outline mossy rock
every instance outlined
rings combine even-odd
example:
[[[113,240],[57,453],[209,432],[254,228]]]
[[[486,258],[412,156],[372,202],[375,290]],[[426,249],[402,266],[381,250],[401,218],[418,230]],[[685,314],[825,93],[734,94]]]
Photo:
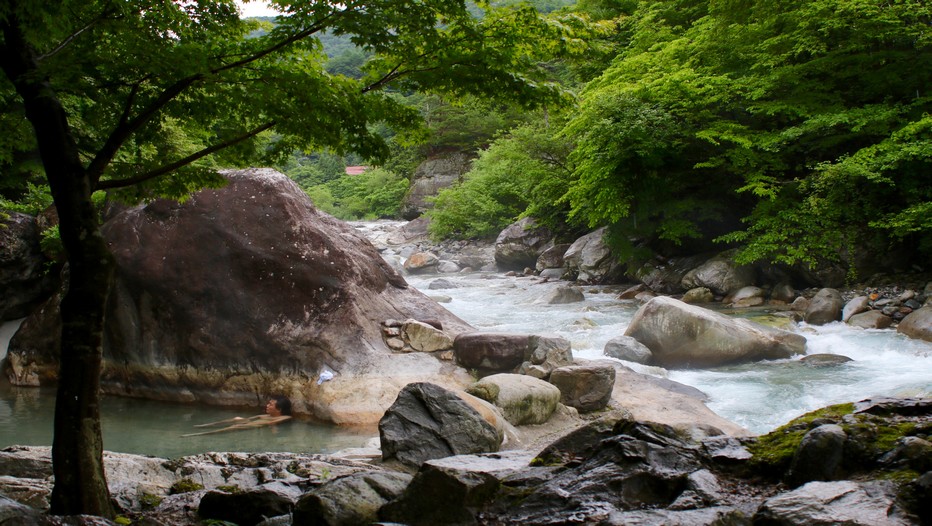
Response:
[[[191,479],[185,478],[176,482],[170,487],[169,494],[171,495],[187,493],[204,489],[203,485],[195,482]]]
[[[864,474],[871,473],[875,476],[903,482],[915,478],[912,471],[899,466],[886,465],[882,460],[885,455],[896,448],[904,437],[929,434],[932,428],[928,420],[899,416],[880,416],[868,413],[854,413],[855,405],[848,403],[831,406],[808,413],[765,435],[758,437],[747,444],[747,449],[753,456],[749,462],[749,468],[753,474],[775,479],[783,479],[804,436],[813,428],[826,423],[839,424],[848,436],[844,447],[843,468],[849,474]]]
[[[853,413],[855,404],[848,403],[831,406],[816,410],[799,417],[771,432],[756,438],[746,446],[749,452],[753,455],[749,462],[750,469],[755,474],[770,478],[781,479],[789,468],[795,453],[804,436],[811,428],[812,422],[823,419],[838,421],[845,415]]]

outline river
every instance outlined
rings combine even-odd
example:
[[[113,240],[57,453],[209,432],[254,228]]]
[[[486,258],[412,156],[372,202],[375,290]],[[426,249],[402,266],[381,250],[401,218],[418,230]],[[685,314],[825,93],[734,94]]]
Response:
[[[626,363],[635,370],[685,383],[706,392],[711,410],[757,433],[764,433],[801,414],[826,405],[879,396],[932,396],[932,343],[908,339],[891,330],[865,330],[835,323],[824,326],[793,325],[791,329],[807,337],[807,354],[832,353],[848,356],[854,361],[832,367],[816,368],[806,366],[797,358],[706,370],[672,370]],[[453,282],[457,288],[430,291],[429,284],[440,276],[408,276],[408,283],[445,302],[445,307],[480,330],[556,334],[570,340],[576,357],[592,359],[603,358],[602,350],[607,340],[622,334],[638,308],[637,302],[617,300],[617,289],[609,286],[584,286],[585,302],[551,306],[540,301],[559,283],[542,283],[534,277],[509,277],[499,273],[470,273],[441,276]],[[275,428],[184,438],[180,436],[196,430],[194,424],[259,413],[261,408],[228,408],[168,403],[105,396],[101,409],[106,450],[171,457],[210,451],[289,451],[303,453],[325,453],[348,447],[361,447],[378,434],[374,429],[345,429],[298,419]],[[13,444],[50,445],[54,392],[44,389],[13,387],[0,378],[0,448]],[[9,322],[0,326],[0,359],[5,355],[7,343],[19,322]]]

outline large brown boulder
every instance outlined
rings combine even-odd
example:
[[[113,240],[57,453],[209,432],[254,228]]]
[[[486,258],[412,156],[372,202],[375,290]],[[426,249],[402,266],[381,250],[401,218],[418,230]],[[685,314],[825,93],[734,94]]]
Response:
[[[5,220],[0,214],[0,292],[0,322],[25,317],[50,296],[58,283],[58,270],[49,268],[50,261],[43,253],[40,247],[40,230],[35,217],[12,211]]]
[[[657,297],[650,300],[638,310],[625,333],[644,344],[651,350],[653,363],[666,367],[707,367],[768,359],[786,358],[804,352],[806,340],[803,336],[758,324],[744,319],[731,318],[711,310],[689,304],[667,297]]]
[[[407,383],[424,380],[458,389],[472,382],[466,372],[425,353],[392,354],[382,337],[381,323],[388,319],[437,320],[451,337],[470,327],[413,288],[380,258],[376,249],[350,226],[315,209],[305,194],[288,177],[267,168],[224,172],[230,182],[224,189],[200,191],[185,202],[158,201],[121,212],[103,226],[103,232],[116,259],[118,270],[107,314],[103,384],[104,392],[158,399],[226,404],[255,404],[273,391],[291,396],[296,411],[337,423],[375,424]],[[19,375],[53,383],[57,368],[56,309],[51,306],[25,322],[11,344],[10,353],[19,357]],[[331,381],[316,381],[325,370],[334,373]]]

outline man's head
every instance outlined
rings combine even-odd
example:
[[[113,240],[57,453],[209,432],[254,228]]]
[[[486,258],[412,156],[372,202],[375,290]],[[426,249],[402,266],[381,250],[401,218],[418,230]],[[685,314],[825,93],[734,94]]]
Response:
[[[273,416],[291,415],[291,402],[286,396],[273,396],[268,402],[266,406],[266,414]]]

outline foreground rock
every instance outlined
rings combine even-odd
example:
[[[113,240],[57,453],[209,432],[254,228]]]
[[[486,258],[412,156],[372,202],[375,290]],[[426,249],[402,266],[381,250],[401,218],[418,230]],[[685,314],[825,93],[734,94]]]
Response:
[[[326,421],[349,424],[375,424],[405,384],[422,380],[459,389],[472,382],[466,372],[425,353],[393,354],[382,336],[381,321],[392,318],[439,321],[451,338],[469,326],[413,288],[381,258],[373,246],[351,227],[315,209],[305,194],[286,176],[266,168],[225,173],[231,183],[222,189],[200,191],[183,204],[163,200],[123,211],[102,227],[119,267],[107,317],[102,388],[107,393],[176,401],[252,405],[269,393],[284,393],[292,398],[296,412],[311,414]],[[17,385],[52,382],[57,374],[57,308],[52,303],[26,321],[11,343],[10,354],[19,358],[8,373]],[[333,379],[319,384],[316,380],[325,369],[333,372]]]
[[[430,383],[415,383],[407,386],[400,392],[396,401],[387,411],[379,423],[379,428],[383,459],[398,462],[407,467],[416,468],[426,460],[441,458],[456,455],[498,451],[502,438],[498,431],[457,394]]]
[[[803,353],[805,349],[805,338],[796,334],[758,324],[742,319],[733,318],[667,297],[655,297],[638,310],[625,333],[642,343],[651,350],[653,363],[666,367],[707,367],[768,359],[780,359]]]
[[[932,427],[932,399],[880,399],[828,407],[803,416],[764,436],[738,439],[726,436],[690,438],[680,429],[612,411],[549,442],[548,446],[493,453],[451,456],[423,462],[413,477],[377,466],[312,455],[214,453],[170,461],[130,455],[105,455],[111,489],[121,504],[120,513],[139,524],[187,525],[206,519],[194,510],[217,516],[241,509],[234,522],[251,525],[259,517],[250,508],[271,514],[294,507],[292,516],[282,515],[261,524],[361,524],[388,522],[417,525],[450,524],[656,524],[721,526],[725,524],[796,525],[906,525],[927,523],[932,473],[929,458],[932,447],[924,438]],[[11,473],[41,477],[28,480],[50,488],[48,447],[0,451],[0,467]],[[0,497],[0,516],[30,517],[28,524],[63,524],[39,511]],[[798,471],[799,463],[835,463],[837,469],[816,468],[812,473],[832,480],[808,482],[793,490],[782,484]],[[113,524],[92,518],[66,524]],[[831,438],[826,441],[805,438],[821,434]]]

